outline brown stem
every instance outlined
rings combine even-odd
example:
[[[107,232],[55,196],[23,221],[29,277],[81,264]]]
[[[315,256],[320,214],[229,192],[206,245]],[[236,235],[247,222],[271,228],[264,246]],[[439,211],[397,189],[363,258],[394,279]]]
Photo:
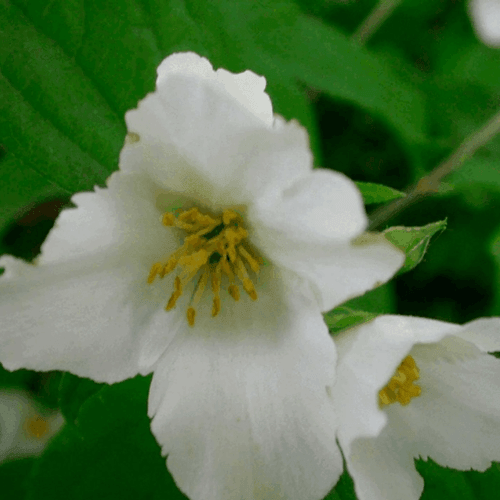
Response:
[[[378,4],[374,8],[352,36],[352,39],[361,45],[365,45],[367,42],[390,15],[395,8],[402,0],[380,0]]]
[[[421,179],[407,191],[407,196],[375,211],[370,218],[371,220],[369,227],[370,230],[374,230],[394,216],[395,214],[399,213],[425,196],[437,193],[439,189],[442,179],[458,168],[468,159],[473,156],[478,149],[490,141],[496,134],[500,132],[500,111],[498,111],[487,123],[477,131],[468,136],[455,151],[426,176]]]

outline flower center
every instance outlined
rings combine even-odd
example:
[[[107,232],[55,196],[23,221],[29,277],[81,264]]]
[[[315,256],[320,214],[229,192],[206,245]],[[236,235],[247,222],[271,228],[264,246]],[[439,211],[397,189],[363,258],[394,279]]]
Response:
[[[174,281],[174,290],[166,306],[166,311],[173,309],[187,284],[199,276],[187,310],[187,319],[190,326],[195,324],[196,308],[210,280],[213,297],[212,317],[217,316],[221,309],[220,289],[223,275],[227,276],[229,282],[228,293],[237,302],[241,296],[236,278],[253,301],[258,299],[254,284],[248,275],[248,268],[255,273],[259,272],[262,261],[249,246],[246,240],[248,233],[243,226],[243,218],[233,210],[225,209],[220,217],[200,212],[197,207],[186,210],[178,209],[172,212],[166,212],[161,219],[165,227],[174,227],[184,230],[187,234],[181,247],[173,253],[163,262],[155,262],[151,268],[147,282],[152,283],[157,276],[163,277],[178,267],[179,272]]]
[[[49,425],[47,421],[39,415],[36,415],[29,418],[25,422],[25,429],[27,436],[34,437],[38,439],[44,436],[49,430]]]
[[[421,388],[413,383],[419,379],[419,370],[412,356],[408,355],[402,362],[396,370],[394,375],[389,382],[379,393],[379,407],[397,402],[404,406],[409,404],[412,398],[419,396],[421,393]]]

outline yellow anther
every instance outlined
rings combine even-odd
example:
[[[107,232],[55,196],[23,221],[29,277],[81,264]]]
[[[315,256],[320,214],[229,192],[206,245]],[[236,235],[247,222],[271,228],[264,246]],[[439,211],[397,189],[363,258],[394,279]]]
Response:
[[[182,293],[182,284],[181,280],[179,276],[177,276],[174,281],[174,288],[176,292]]]
[[[404,406],[410,403],[412,398],[417,397],[421,394],[421,388],[413,382],[419,379],[419,371],[414,359],[410,356],[407,356],[398,367],[394,375],[389,382],[383,389],[379,391],[379,406],[388,405],[397,402]]]
[[[172,310],[175,306],[178,299],[181,295],[181,292],[174,291],[171,296],[165,308],[166,311],[168,311]]]
[[[193,208],[181,213],[179,216],[179,220],[186,222],[188,221],[195,222],[199,213],[199,209],[195,207]]]
[[[159,273],[162,278],[167,274],[174,270],[177,265],[178,261],[177,259],[171,257],[167,263],[162,268]]]
[[[188,322],[191,327],[194,326],[195,322],[196,311],[195,310],[193,307],[189,307],[187,311],[187,318]]]
[[[253,300],[257,300],[257,293],[254,284],[248,275],[247,267],[256,273],[260,270],[261,262],[249,248],[244,240],[248,237],[248,233],[242,225],[244,219],[235,210],[225,209],[219,217],[202,213],[196,206],[187,210],[177,209],[162,216],[163,225],[186,231],[183,245],[174,252],[164,261],[153,264],[148,277],[148,283],[152,283],[157,276],[162,278],[179,266],[180,270],[174,282],[174,290],[165,308],[168,311],[174,308],[187,285],[201,273],[186,312],[188,324],[194,326],[197,306],[200,301],[210,278],[213,297],[212,316],[217,316],[221,310],[221,300],[220,293],[223,275],[228,276],[228,293],[237,302],[240,298],[240,289],[235,283],[235,274],[242,283],[243,288]]]
[[[178,264],[186,269],[190,272],[197,271],[205,264],[207,263],[209,257],[208,252],[204,249],[200,249],[200,250],[189,255],[184,255],[178,259]]]
[[[379,398],[381,403],[387,405],[389,405],[391,402],[390,398],[389,398],[384,389],[379,392]]]
[[[253,283],[249,278],[245,278],[243,281],[243,286],[244,290],[248,293],[252,300],[257,300],[257,294]]]
[[[233,284],[228,287],[228,291],[230,295],[235,301],[239,301],[240,297],[239,287],[236,285]]]
[[[250,266],[251,270],[256,273],[260,272],[260,268],[259,264],[241,244],[238,248],[238,252],[244,257]]]
[[[174,214],[170,212],[168,212],[163,214],[162,221],[163,225],[169,227],[174,226],[176,222],[176,218]]]
[[[207,284],[208,280],[210,274],[208,266],[206,266],[196,286],[196,289],[187,312],[187,316],[188,322],[190,326],[194,326],[196,313],[194,308],[200,301]]]
[[[229,225],[233,220],[238,219],[239,215],[235,212],[233,210],[227,209],[223,211],[222,220],[224,224],[225,225]]]
[[[216,296],[213,300],[212,313],[212,317],[216,317],[219,313],[221,309],[221,302],[220,297]]]
[[[161,263],[155,263],[151,268],[147,281],[150,285],[154,280],[157,274],[161,273],[163,267]]]

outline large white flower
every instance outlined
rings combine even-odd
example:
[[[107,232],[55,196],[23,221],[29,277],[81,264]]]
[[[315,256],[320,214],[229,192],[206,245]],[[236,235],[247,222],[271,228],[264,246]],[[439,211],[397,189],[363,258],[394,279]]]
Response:
[[[487,45],[494,47],[500,47],[500,0],[469,0],[468,8],[473,27],[479,39],[480,39]]]
[[[29,392],[13,389],[2,389],[0,393],[0,462],[32,456],[36,456],[42,453],[50,440],[61,428],[65,421],[60,412],[44,407],[33,399]]]
[[[327,493],[341,472],[342,463],[331,422],[336,418],[326,389],[334,383],[335,349],[321,313],[391,277],[403,261],[403,255],[377,235],[358,238],[368,224],[361,197],[354,184],[340,173],[313,169],[307,134],[296,122],[287,123],[273,114],[264,79],[248,71],[235,75],[223,70],[214,71],[207,60],[190,53],[168,56],[158,68],[157,89],[125,115],[129,133],[120,157],[120,170],[108,178],[107,187],[72,197],[77,208],[63,211],[43,246],[36,266],[5,256],[0,263],[7,270],[0,280],[0,359],[9,370],[24,367],[39,370],[62,369],[109,384],[136,375],[154,372],[149,404],[153,432],[168,460],[167,464],[180,488],[192,499],[318,499]]]
[[[372,321],[344,332],[335,338],[338,354],[337,380],[332,395],[339,414],[339,439],[359,500],[417,500],[421,495],[424,483],[414,466],[414,458],[432,459],[440,465],[462,470],[476,469],[483,472],[495,461],[500,460],[500,361],[487,352],[500,351],[500,318],[476,320],[463,326],[422,318],[398,316],[382,316]]]

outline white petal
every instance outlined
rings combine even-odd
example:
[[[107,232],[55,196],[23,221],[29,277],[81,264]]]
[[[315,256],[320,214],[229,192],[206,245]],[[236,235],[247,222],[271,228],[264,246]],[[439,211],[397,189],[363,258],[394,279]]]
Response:
[[[59,369],[99,381],[111,383],[142,373],[148,373],[179,326],[179,315],[173,312],[168,314],[162,309],[169,296],[157,285],[150,286],[145,282],[149,269],[144,266],[133,266],[126,262],[115,263],[110,261],[86,260],[77,268],[73,262],[57,265],[35,266],[4,256],[0,261],[0,266],[8,270],[0,279],[0,317],[2,321],[0,341],[0,361],[9,370],[25,368],[41,371]]]
[[[278,274],[266,290],[261,290],[258,302],[239,310],[241,317],[227,316],[223,323],[209,320],[184,335],[178,336],[160,361],[154,375],[150,393],[149,412],[153,418],[152,431],[168,458],[167,464],[178,485],[192,500],[267,499],[319,499],[326,494],[338,478],[342,468],[342,462],[335,440],[335,418],[334,409],[327,395],[327,388],[334,380],[335,349],[314,300],[299,281],[282,280]]]
[[[297,181],[277,196],[275,192],[270,196],[261,196],[249,212],[249,218],[259,222],[258,235],[262,232],[262,248],[270,255],[286,253],[287,248],[296,245],[309,246],[330,244],[349,241],[363,232],[367,224],[367,220],[361,195],[353,182],[341,173],[323,169],[316,169]]]
[[[361,500],[418,500],[424,484],[414,468],[412,442],[413,436],[411,427],[401,425],[398,410],[412,411],[420,398],[415,398],[406,408],[395,404],[382,411],[378,405],[378,393],[388,382],[401,362],[417,343],[425,344],[435,342],[460,330],[459,326],[430,319],[389,315],[379,317],[370,322],[343,332],[334,338],[338,354],[337,380],[332,392],[333,399],[339,414],[339,441],[345,456],[349,472],[354,479],[357,496]]]
[[[174,75],[196,76],[205,80],[218,88],[223,92],[227,92],[244,107],[258,117],[270,127],[273,119],[272,105],[269,96],[265,93],[266,81],[263,76],[259,76],[248,70],[239,74],[233,74],[224,69],[219,69],[214,73],[212,66],[208,60],[192,52],[186,53],[175,53],[165,59],[157,69],[158,77],[157,84],[160,88],[164,81]]]
[[[138,258],[150,264],[151,254],[161,257],[162,253],[169,250],[168,246],[177,245],[177,239],[172,243],[170,231],[161,231],[163,226],[159,223],[162,211],[157,207],[158,187],[145,175],[128,175],[117,171],[107,181],[108,189],[96,188],[95,192],[82,192],[74,195],[71,200],[78,207],[67,209],[62,211],[44,243],[37,261],[41,265],[79,260],[94,255],[112,254],[119,258]]]
[[[249,102],[255,97],[254,104],[258,107],[263,95],[263,81],[249,72],[236,76],[223,71],[221,82],[219,73],[212,72],[211,78],[199,75],[194,71],[162,71],[156,90],[140,102],[137,109],[129,111],[125,117],[129,131],[138,135],[139,140],[125,145],[121,153],[120,168],[128,172],[141,170],[149,172],[157,183],[167,189],[181,193],[210,207],[221,205],[244,205],[276,185],[283,189],[296,178],[307,174],[313,163],[305,131],[294,123],[284,126],[279,120],[274,124],[263,121],[239,99],[235,98],[235,88],[243,93]],[[201,65],[203,71],[208,71],[206,59]]]
[[[459,330],[460,326],[423,318],[387,315],[378,317],[372,321],[345,331],[334,337],[338,355],[337,381],[332,392],[339,415],[339,441],[347,454],[353,440],[362,436],[376,436],[382,428],[386,420],[383,412],[378,408],[378,393],[388,382],[401,362],[416,343],[424,343],[435,342]]]
[[[416,471],[413,458],[404,447],[404,443],[398,442],[398,437],[393,431],[390,423],[376,439],[364,438],[355,441],[350,454],[346,459],[348,471],[353,479],[358,500],[418,500],[423,490],[424,482],[420,475]]]
[[[500,0],[469,0],[469,11],[477,36],[486,44],[493,47],[500,47]]]
[[[315,292],[322,311],[327,311],[353,297],[360,295],[373,288],[382,284],[391,278],[404,262],[405,258],[402,252],[387,241],[382,235],[366,233],[349,244],[320,245],[302,246],[291,247],[280,254],[276,251],[272,254],[275,261],[310,280],[315,288]],[[260,248],[258,242],[256,246]]]
[[[172,289],[172,276],[148,285],[146,281],[152,264],[170,254],[179,244],[178,236],[160,223],[161,210],[156,208],[155,192],[147,178],[117,173],[110,180],[108,189],[100,189],[95,193],[81,193],[72,198],[79,208],[63,211],[43,246],[38,266],[8,257],[0,258],[0,266],[6,267],[6,273],[0,277],[0,317],[2,321],[0,344],[0,360],[8,369],[27,368],[38,370],[61,369],[100,381],[113,382],[141,373],[148,373],[177,330],[186,327],[180,312],[166,313],[163,309]]]
[[[454,336],[436,343],[423,346],[415,346],[411,353],[420,369],[420,384],[423,394],[410,402],[411,412],[406,412],[404,406],[398,409],[405,421],[406,428],[411,428],[413,433],[413,450],[414,456],[430,457],[441,465],[461,470],[475,469],[483,471],[490,467],[492,461],[500,461],[500,361],[492,356],[481,352],[471,343]]]
[[[500,318],[481,318],[463,325],[462,329],[456,335],[460,336],[463,339],[473,343],[484,352],[495,352],[500,351]]]

